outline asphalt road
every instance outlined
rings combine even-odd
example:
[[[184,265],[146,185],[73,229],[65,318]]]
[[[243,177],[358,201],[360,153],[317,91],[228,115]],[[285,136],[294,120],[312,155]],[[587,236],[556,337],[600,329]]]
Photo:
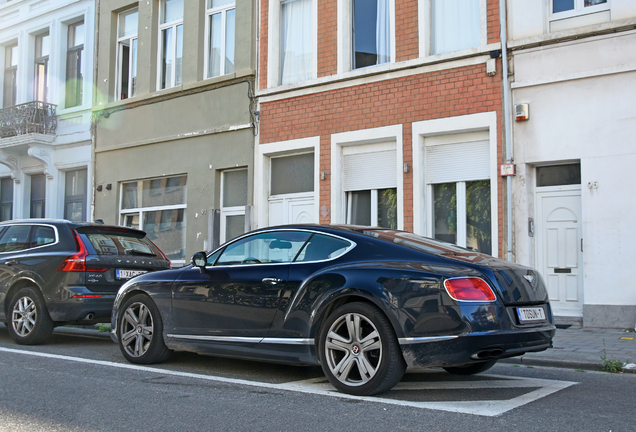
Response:
[[[578,371],[550,368],[530,368],[507,364],[497,366],[486,373],[471,377],[455,377],[437,369],[408,374],[392,392],[372,398],[352,397],[335,392],[325,381],[320,369],[294,367],[200,356],[186,353],[176,354],[165,364],[149,367],[131,365],[123,359],[117,346],[108,339],[56,333],[48,344],[35,347],[18,346],[9,339],[6,328],[0,327],[0,431],[217,431],[587,431],[635,431],[636,375]]]

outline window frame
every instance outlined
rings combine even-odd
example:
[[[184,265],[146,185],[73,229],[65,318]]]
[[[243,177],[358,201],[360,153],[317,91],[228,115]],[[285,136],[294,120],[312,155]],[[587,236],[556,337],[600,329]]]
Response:
[[[17,41],[4,46],[5,52],[5,60],[3,80],[3,108],[16,105],[17,101],[17,84],[18,80],[17,75],[19,55],[19,45]],[[7,89],[11,88],[11,103],[7,105]],[[16,57],[15,62],[13,56],[13,48],[16,48]],[[12,76],[10,81],[6,79],[8,73],[12,75]],[[7,86],[8,81],[12,83],[12,86]]]
[[[70,108],[83,105],[83,77],[84,55],[83,57],[85,43],[71,46],[70,36],[72,29],[75,35],[77,32],[77,27],[84,26],[84,43],[86,40],[86,24],[83,16],[81,19],[67,25],[67,43],[66,56],[65,79],[65,101],[64,108]],[[69,76],[69,65],[73,55],[75,55],[75,75],[72,77]],[[74,88],[75,96],[74,101],[69,102],[70,88],[72,85]]]
[[[14,191],[14,182],[13,178],[9,177],[0,178],[0,222],[3,222],[13,220],[13,213]],[[11,186],[11,195],[10,199],[7,199],[2,192],[3,188],[6,183],[4,182],[9,182]],[[10,219],[3,219],[4,209],[5,206],[9,206],[9,212],[11,216]]]
[[[221,171],[220,180],[220,191],[219,195],[220,199],[220,225],[219,242],[222,244],[231,239],[227,239],[226,236],[227,218],[233,216],[246,216],[246,208],[248,204],[249,191],[246,191],[246,200],[245,205],[233,206],[224,207],[224,204],[225,174],[229,172],[245,171],[246,179],[246,185],[249,190],[249,172],[247,167],[241,167],[243,168],[231,169]],[[244,228],[243,234],[249,231]]]
[[[130,216],[138,215],[139,220],[138,230],[144,230],[144,214],[150,212],[180,210],[184,210],[184,242],[186,245],[187,237],[186,233],[187,227],[187,174],[176,174],[168,176],[134,180],[133,179],[120,182],[119,187],[120,194],[119,198],[118,225],[128,227],[125,223],[125,217]],[[143,192],[143,182],[174,177],[186,177],[185,192],[183,204],[173,204],[161,206],[138,207],[127,209],[123,208],[125,189],[125,185],[129,183],[141,183]],[[170,259],[172,264],[186,264],[186,256],[182,259]],[[166,183],[166,192],[169,187]],[[137,205],[142,204],[138,202]],[[162,250],[163,254],[166,252]]]
[[[160,0],[159,5],[158,49],[157,66],[158,66],[157,77],[157,90],[164,90],[175,87],[182,84],[182,75],[179,84],[177,84],[177,63],[176,65],[178,47],[177,41],[178,27],[181,26],[183,32],[183,17],[167,22],[163,22],[165,6],[167,0]],[[164,72],[167,73],[168,67],[164,70],[163,51],[163,46],[164,32],[172,28],[173,33],[168,50],[170,57],[166,59],[171,61],[170,72],[170,82],[166,83],[165,87],[161,87],[164,80]],[[185,1],[184,3],[184,11],[185,9]],[[182,44],[181,49],[184,49]]]
[[[116,68],[116,79],[115,100],[118,101],[130,98],[136,96],[136,86],[133,79],[133,72],[136,72],[137,53],[132,47],[136,45],[138,50],[139,19],[138,16],[139,11],[138,8],[131,8],[118,13],[117,26]],[[122,14],[130,14],[134,11],[137,11],[137,30],[134,34],[126,35],[119,37],[119,33],[122,23]],[[124,99],[122,96],[123,69],[123,63],[124,47],[128,47],[128,69],[127,74],[128,78],[127,95]],[[124,44],[128,41],[128,45]]]
[[[30,218],[35,218],[34,213],[34,203],[41,203],[42,207],[42,215],[38,218],[46,218],[46,212],[47,182],[47,178],[46,174],[42,173],[38,173],[30,175],[30,192],[29,201],[30,205],[29,210]],[[35,200],[33,197],[33,177],[42,178],[44,183],[43,190],[43,198]]]
[[[554,13],[554,0],[549,0],[549,11],[550,21],[555,21],[560,20],[605,11],[611,9],[611,0],[607,0],[607,2],[596,5],[584,7],[584,0],[574,0],[574,8],[570,10]]]
[[[75,203],[79,202],[82,203],[82,218],[80,221],[87,221],[87,194],[89,189],[88,180],[88,167],[79,167],[72,170],[64,171],[64,219],[69,220],[67,212],[67,205],[70,203]],[[66,194],[68,178],[69,173],[75,173],[80,171],[85,171],[86,182],[84,186],[84,193],[76,195],[70,195],[70,196]]]
[[[236,1],[217,7],[206,8],[205,21],[205,30],[204,59],[204,75],[205,79],[213,78],[229,74],[234,73],[235,69],[229,72],[226,71],[226,53],[228,40],[227,36],[227,14],[230,10],[234,10],[236,14]],[[210,67],[209,63],[211,38],[212,34],[211,17],[217,14],[221,14],[222,18],[221,17],[222,28],[221,32],[222,36],[221,51],[221,65],[219,75],[210,75]],[[233,36],[234,54],[236,54],[236,32]],[[235,64],[235,56],[232,60],[233,64]]]
[[[33,100],[48,103],[50,99],[50,77],[49,64],[51,45],[51,36],[50,29],[49,29],[35,35],[34,62]],[[41,54],[44,46],[44,38],[48,38],[48,54]],[[40,76],[40,65],[44,68],[43,72],[44,76],[43,81]],[[40,85],[41,80],[44,87],[42,89],[44,95],[40,95]],[[40,40],[40,52],[38,52],[38,40]]]

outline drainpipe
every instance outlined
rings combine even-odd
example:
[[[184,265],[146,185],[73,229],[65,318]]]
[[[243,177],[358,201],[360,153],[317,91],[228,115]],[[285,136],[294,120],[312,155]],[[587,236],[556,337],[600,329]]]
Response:
[[[502,68],[503,90],[503,106],[505,151],[506,163],[512,163],[513,159],[512,142],[512,134],[510,102],[510,91],[508,73],[506,13],[506,0],[499,0],[500,31],[500,36],[502,48]],[[513,247],[512,202],[512,176],[506,176],[506,199],[507,203],[506,207],[507,229],[507,260],[513,261]]]
[[[99,34],[99,25],[101,0],[96,0],[95,5],[96,9],[94,18],[95,22],[95,29],[93,55],[93,88],[91,106],[91,157],[92,171],[91,186],[92,190],[91,193],[90,220],[91,222],[95,220],[96,182],[96,140],[97,118],[93,116],[92,108],[96,103],[96,95],[98,72],[98,56]]]

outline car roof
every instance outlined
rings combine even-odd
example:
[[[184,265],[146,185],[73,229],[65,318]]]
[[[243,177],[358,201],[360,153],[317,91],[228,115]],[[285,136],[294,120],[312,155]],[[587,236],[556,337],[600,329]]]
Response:
[[[113,225],[108,225],[100,223],[90,222],[75,222],[63,219],[45,218],[32,218],[30,219],[19,219],[0,222],[0,227],[8,225],[18,225],[41,224],[45,224],[57,226],[65,225],[72,229],[77,228],[91,228],[112,230],[127,231],[135,233],[138,235],[147,235],[144,231],[129,227]]]

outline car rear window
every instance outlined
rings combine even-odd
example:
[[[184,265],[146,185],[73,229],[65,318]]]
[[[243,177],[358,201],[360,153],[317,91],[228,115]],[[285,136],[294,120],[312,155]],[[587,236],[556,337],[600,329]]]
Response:
[[[161,257],[159,250],[146,238],[141,238],[121,232],[106,233],[101,232],[99,233],[85,233],[97,255],[115,255],[122,256],[127,255],[154,256]]]

